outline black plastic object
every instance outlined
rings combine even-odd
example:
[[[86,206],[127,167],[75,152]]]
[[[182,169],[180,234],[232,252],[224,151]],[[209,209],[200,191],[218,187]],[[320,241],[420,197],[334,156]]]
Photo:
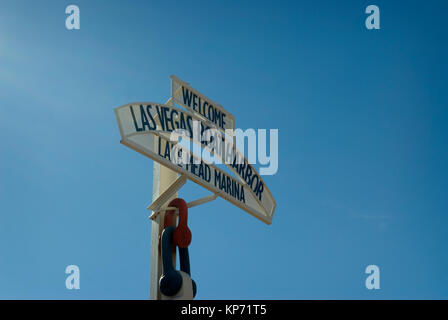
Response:
[[[159,282],[160,292],[166,296],[174,296],[179,292],[182,286],[182,275],[174,268],[172,258],[172,249],[173,233],[176,227],[170,226],[163,230],[161,238],[162,246],[162,254],[163,273]],[[179,248],[179,257],[181,270],[191,276],[190,269],[189,255],[188,248]],[[196,295],[196,284],[192,279],[193,297]]]

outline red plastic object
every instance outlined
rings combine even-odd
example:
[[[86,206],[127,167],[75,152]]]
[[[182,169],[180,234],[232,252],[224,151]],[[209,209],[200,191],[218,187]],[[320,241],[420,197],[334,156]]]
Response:
[[[173,240],[172,242],[173,246],[173,250],[175,250],[175,246],[178,246],[180,248],[187,248],[191,242],[192,238],[191,232],[187,225],[188,219],[188,209],[187,204],[184,200],[180,198],[176,198],[169,203],[167,207],[174,207],[178,208],[179,212],[179,222],[173,233]],[[167,210],[164,219],[164,229],[171,226],[175,226],[176,219],[175,210]],[[159,235],[159,252],[161,248],[160,244],[161,241]]]
[[[188,219],[188,209],[187,204],[182,198],[177,198],[173,200],[167,205],[170,207],[177,207],[179,210],[179,219],[178,224],[176,228],[173,233],[173,243],[180,248],[187,248],[191,242],[192,238],[191,232],[187,225]],[[167,218],[166,222],[173,223],[169,225],[174,225],[175,217],[174,210],[170,210],[172,212],[168,211],[165,217]],[[167,226],[165,223],[165,229]]]

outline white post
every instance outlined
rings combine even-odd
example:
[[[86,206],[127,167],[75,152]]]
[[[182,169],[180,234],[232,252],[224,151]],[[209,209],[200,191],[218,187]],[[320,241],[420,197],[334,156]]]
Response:
[[[163,230],[163,225],[165,214],[164,210],[154,219],[152,221],[151,231],[150,276],[150,300],[161,300],[161,296],[159,288],[159,280],[162,273],[162,262],[160,253],[158,249],[159,243],[159,238]],[[153,201],[155,201],[178,177],[177,173],[159,164],[158,162],[154,161],[153,174]],[[179,196],[177,192],[167,199],[167,203]],[[174,106],[173,98],[171,97],[166,104]],[[176,254],[174,251],[173,256],[174,266],[176,262]],[[154,139],[154,143],[157,144],[159,140],[155,134]]]
[[[151,239],[150,269],[150,300],[160,300],[161,298],[159,288],[159,279],[162,273],[162,263],[160,254],[158,248],[159,240],[159,236],[163,230],[163,224],[165,212],[161,212],[152,222]],[[177,173],[165,167],[154,161],[153,178],[153,201],[177,179]],[[177,192],[167,201],[168,202],[177,197]]]
[[[162,273],[162,262],[160,253],[158,249],[159,243],[159,238],[163,230],[163,223],[165,215],[165,212],[161,212],[156,218],[152,220],[151,232],[150,275],[150,300],[160,300],[161,298],[159,287],[159,280]],[[165,167],[154,161],[153,174],[153,201],[155,201],[159,196],[162,193],[177,179],[177,173]],[[177,197],[178,193],[177,192],[166,201],[169,202]],[[170,105],[174,105],[172,98],[170,98],[166,103]],[[158,143],[158,138],[154,135],[154,144]],[[173,260],[175,264],[176,253],[173,253]]]

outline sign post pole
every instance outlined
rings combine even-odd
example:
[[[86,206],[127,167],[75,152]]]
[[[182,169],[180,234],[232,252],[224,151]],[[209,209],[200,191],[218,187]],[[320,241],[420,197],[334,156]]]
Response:
[[[161,256],[158,248],[160,236],[164,227],[163,223],[164,221],[165,212],[163,210],[156,218],[152,220],[151,226],[150,267],[150,300],[160,300],[161,296],[159,288],[159,280],[162,274],[162,265]],[[159,162],[154,161],[153,172],[153,193],[152,200],[155,201],[177,178],[177,173],[158,163]],[[178,196],[177,192],[167,200],[167,204]],[[155,135],[153,138],[155,144],[157,138]],[[173,253],[173,259],[175,262],[175,253]],[[171,99],[169,99],[167,103],[171,103]]]
[[[158,286],[159,279],[162,273],[162,263],[160,254],[158,248],[159,236],[163,230],[163,224],[165,212],[161,212],[156,218],[152,220],[151,241],[150,271],[150,300],[160,300],[161,298]],[[177,178],[177,173],[154,161],[153,180],[153,200],[157,199],[159,195],[169,187]],[[177,192],[167,201],[168,202],[177,197]]]

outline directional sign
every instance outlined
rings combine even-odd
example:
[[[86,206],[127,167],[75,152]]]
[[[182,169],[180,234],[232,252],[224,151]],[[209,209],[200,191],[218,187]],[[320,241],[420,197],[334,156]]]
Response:
[[[116,109],[117,120],[118,118],[122,137],[126,137],[134,134],[143,132],[152,133],[159,135],[165,139],[170,141],[170,134],[177,129],[184,129],[189,134],[190,140],[209,150],[207,142],[200,139],[191,139],[194,135],[193,131],[194,125],[192,125],[193,120],[199,121],[200,119],[186,111],[167,105],[148,102],[142,103],[129,104]],[[272,216],[275,205],[275,201],[261,177],[253,167],[247,160],[242,153],[237,150],[234,144],[225,138],[219,131],[215,131],[217,140],[221,142],[220,153],[213,154],[219,157],[239,178],[241,183],[247,186],[252,194],[268,216]],[[204,130],[209,127],[202,126]]]
[[[171,76],[172,84],[171,89],[174,102],[182,106],[191,111],[203,120],[209,125],[217,128],[222,131],[229,129],[235,129],[235,120],[233,115],[228,112],[219,104],[208,98],[193,88],[187,83],[173,75]]]
[[[191,161],[187,163],[176,163],[172,161],[179,149],[174,149],[176,142],[169,141],[169,134],[176,129],[192,130],[192,120],[200,120],[198,116],[174,107],[156,103],[147,102],[126,105],[115,109],[117,119],[123,144],[143,154],[177,172],[185,175],[190,179],[229,201],[268,224],[271,223],[276,204],[270,192],[253,167],[248,164],[245,158],[243,164],[229,166],[241,179],[236,179],[224,171],[198,157],[187,150],[182,150],[189,153]],[[197,164],[193,159],[197,158]],[[240,153],[236,152],[235,157]],[[158,138],[154,139],[155,134]]]

